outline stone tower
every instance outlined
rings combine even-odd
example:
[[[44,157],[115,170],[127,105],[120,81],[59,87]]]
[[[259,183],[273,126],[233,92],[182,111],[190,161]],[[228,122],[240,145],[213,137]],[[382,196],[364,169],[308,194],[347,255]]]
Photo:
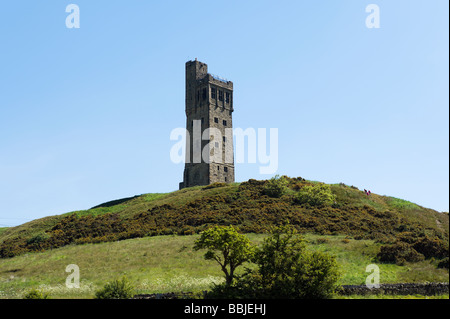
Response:
[[[186,159],[183,180],[179,185],[179,189],[199,185],[206,185],[216,182],[234,183],[234,164],[232,123],[233,101],[233,83],[208,73],[207,64],[200,62],[196,60],[186,62],[186,88],[185,111],[187,119],[186,126],[188,133],[186,137]]]

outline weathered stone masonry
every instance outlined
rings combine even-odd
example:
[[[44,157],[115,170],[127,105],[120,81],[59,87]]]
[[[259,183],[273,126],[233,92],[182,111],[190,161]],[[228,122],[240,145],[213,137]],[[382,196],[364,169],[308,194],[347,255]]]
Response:
[[[374,294],[385,295],[415,295],[417,294],[427,296],[431,296],[445,294],[449,294],[449,283],[400,283],[398,284],[381,284],[379,288],[370,289],[364,285],[346,285],[342,286],[339,292],[340,295],[370,295]],[[137,295],[132,298],[136,299],[190,299],[195,297],[195,294],[191,292],[182,292],[180,293],[148,294]],[[203,290],[203,296],[206,296],[207,292]]]
[[[200,62],[196,60],[186,62],[186,93],[185,110],[187,119],[186,126],[189,135],[186,140],[186,161],[183,178],[179,186],[180,189],[193,186],[210,184],[216,182],[230,183],[235,181],[233,145],[233,136],[229,134],[232,128],[233,96],[233,82],[222,79],[208,73],[207,64]],[[208,140],[195,139],[195,134],[200,127],[201,135],[207,129],[217,129],[220,133],[220,137],[215,140],[211,133]],[[222,152],[221,160],[214,159],[215,152]],[[202,152],[209,155],[209,160],[205,161],[205,156],[202,156]],[[196,150],[195,143],[199,146]]]
[[[381,294],[390,295],[412,295],[416,294],[430,296],[449,293],[449,283],[400,283],[396,284],[381,284],[379,288],[373,288],[371,289],[364,285],[346,285],[342,286],[342,291],[341,289],[340,294],[345,295],[351,295],[355,294],[360,295]]]

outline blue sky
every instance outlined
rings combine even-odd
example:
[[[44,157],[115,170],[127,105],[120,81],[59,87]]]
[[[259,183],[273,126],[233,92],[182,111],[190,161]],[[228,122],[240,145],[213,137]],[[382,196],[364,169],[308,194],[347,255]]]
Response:
[[[110,1],[62,0],[32,1],[17,0],[2,3],[0,7],[0,225],[17,225],[32,219],[91,207],[106,201],[145,193],[174,191],[182,179],[183,165],[170,162],[170,150],[174,143],[169,138],[172,129],[185,126],[184,101],[184,63],[195,58],[208,64],[209,71],[234,81],[234,126],[244,128],[279,128],[279,158],[278,173],[331,183],[343,182],[379,194],[399,197],[442,212],[449,209],[449,83],[448,0],[418,1],[345,0],[301,1]],[[236,181],[271,178],[260,173],[258,164],[236,164]],[[67,29],[65,8],[72,2],[80,7],[80,29]],[[380,29],[366,28],[366,6],[373,3],[380,7]]]

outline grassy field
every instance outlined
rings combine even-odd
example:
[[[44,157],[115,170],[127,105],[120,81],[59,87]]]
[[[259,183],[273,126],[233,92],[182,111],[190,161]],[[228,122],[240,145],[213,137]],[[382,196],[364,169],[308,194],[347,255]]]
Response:
[[[192,247],[198,235],[189,236],[156,236],[95,244],[73,245],[38,253],[31,253],[7,259],[0,259],[0,298],[20,298],[32,288],[37,288],[49,294],[51,298],[92,298],[96,290],[102,287],[108,281],[125,276],[136,286],[136,293],[153,293],[207,290],[213,284],[223,281],[221,270],[214,262],[203,260],[203,251],[193,251]],[[309,249],[320,250],[336,256],[342,272],[341,284],[364,284],[367,274],[365,270],[367,265],[374,263],[374,257],[380,245],[370,240],[361,240],[345,239],[345,236],[324,236],[305,234]],[[449,275],[447,270],[437,269],[434,261],[424,261],[419,263],[407,264],[403,266],[392,264],[377,264],[380,268],[381,283],[412,282],[448,282]],[[65,270],[68,264],[77,264],[80,270],[81,287],[70,289],[64,285],[68,274]],[[246,234],[254,244],[261,243],[265,235],[261,234]],[[413,299],[419,296],[408,296]]]
[[[381,246],[401,241],[427,256],[422,262],[379,264],[382,283],[423,282],[449,282],[448,271],[435,267],[442,257],[442,247],[448,252],[448,236],[449,222],[448,213],[441,213],[398,198],[373,194],[369,196],[355,187],[340,183],[328,185],[336,200],[332,204],[320,206],[296,203],[296,196],[303,187],[320,183],[296,178],[289,178],[288,191],[279,198],[268,197],[263,190],[267,182],[251,180],[247,182],[193,187],[169,193],[144,194],[100,204],[93,208],[42,218],[12,228],[0,228],[0,298],[20,298],[32,288],[42,289],[53,298],[90,298],[107,282],[125,275],[136,288],[136,293],[154,293],[207,290],[213,284],[223,280],[219,267],[213,262],[204,260],[202,252],[193,251],[192,247],[199,233],[211,225],[235,225],[255,243],[260,243],[271,226],[288,222],[304,234],[311,250],[320,250],[336,256],[342,271],[341,284],[365,284],[366,266],[374,263]],[[65,271],[68,264],[79,265],[82,286],[78,289],[66,289],[65,282],[68,275]]]
[[[342,299],[449,299],[449,295],[448,294],[445,294],[441,295],[432,296],[414,295],[378,295],[366,296],[354,295],[342,297],[339,298]]]

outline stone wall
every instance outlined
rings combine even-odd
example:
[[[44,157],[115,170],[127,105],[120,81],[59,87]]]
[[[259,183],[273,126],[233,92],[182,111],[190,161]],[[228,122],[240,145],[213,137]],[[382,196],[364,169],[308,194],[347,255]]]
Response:
[[[163,300],[172,299],[195,299],[204,298],[206,295],[206,291],[204,291],[200,293],[184,292],[173,293],[165,293],[145,294],[136,295],[132,298],[134,299],[165,299]]]
[[[400,283],[398,284],[381,284],[379,288],[370,289],[363,285],[343,285],[339,295],[374,295],[378,294],[395,295],[419,295],[430,296],[444,294],[449,294],[449,283]],[[185,292],[173,293],[147,294],[137,295],[132,298],[137,299],[183,299],[204,298],[208,292],[204,291],[200,293]]]
[[[379,288],[373,288],[371,289],[364,285],[346,285],[342,286],[342,290],[340,292],[341,295],[355,295],[353,294],[362,295],[378,294],[395,295],[413,295],[417,294],[421,295],[430,296],[440,294],[449,294],[449,283],[400,283],[398,284],[381,284]]]

